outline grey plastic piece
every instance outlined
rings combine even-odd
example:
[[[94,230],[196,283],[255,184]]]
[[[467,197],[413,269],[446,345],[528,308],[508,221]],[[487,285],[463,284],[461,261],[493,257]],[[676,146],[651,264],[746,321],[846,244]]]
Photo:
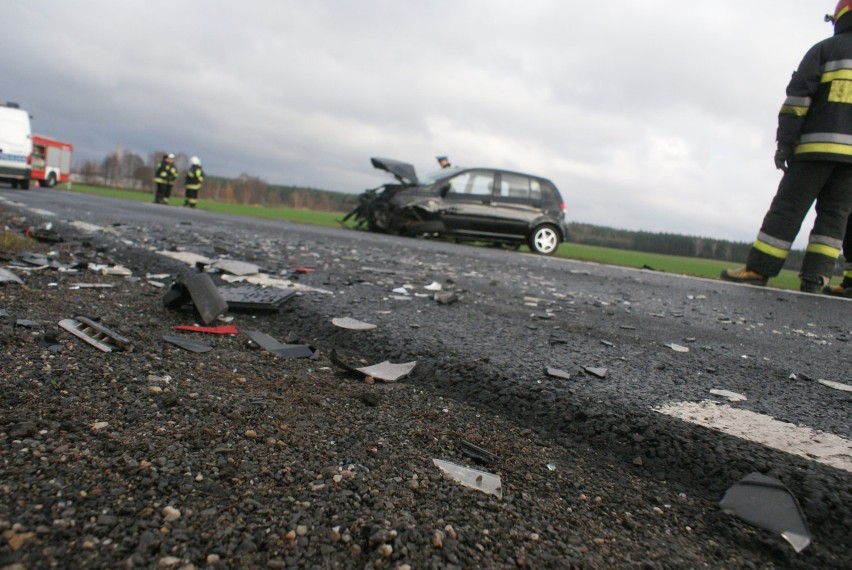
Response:
[[[224,299],[209,275],[205,273],[196,273],[185,279],[184,284],[189,292],[193,302],[204,324],[208,325],[215,321],[217,317],[227,311],[228,305]]]
[[[204,353],[212,350],[212,346],[204,342],[181,336],[168,335],[163,337],[164,341],[189,351],[199,353]]]

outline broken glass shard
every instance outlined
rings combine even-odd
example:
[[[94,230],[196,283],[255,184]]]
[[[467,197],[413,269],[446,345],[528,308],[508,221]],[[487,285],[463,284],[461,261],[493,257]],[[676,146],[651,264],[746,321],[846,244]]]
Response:
[[[349,317],[345,317],[341,318],[333,318],[331,323],[338,327],[350,330],[361,331],[367,331],[376,329],[377,325],[365,322]]]
[[[477,490],[484,493],[496,496],[498,498],[502,498],[502,491],[501,480],[499,476],[491,473],[469,468],[449,462],[437,459],[433,459],[433,463],[449,478],[461,484],[466,487]]]
[[[409,375],[415,367],[417,363],[416,361],[405,363],[395,364],[385,361],[378,364],[366,367],[358,368],[356,370],[367,376],[387,382],[395,382]]]
[[[755,472],[748,475],[727,490],[720,504],[721,508],[734,514],[750,524],[780,534],[799,554],[810,545],[811,537],[800,508],[795,498],[782,482],[776,479]]]
[[[212,346],[207,343],[182,336],[176,336],[168,335],[163,337],[164,341],[189,351],[197,353],[204,353],[212,350]]]

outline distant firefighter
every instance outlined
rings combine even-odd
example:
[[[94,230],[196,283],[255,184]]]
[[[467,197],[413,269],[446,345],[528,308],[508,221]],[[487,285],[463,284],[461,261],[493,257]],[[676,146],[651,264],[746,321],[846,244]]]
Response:
[[[193,156],[190,160],[190,166],[186,174],[184,183],[185,191],[185,198],[184,207],[196,208],[199,193],[204,179],[204,175],[200,160],[197,156]]]
[[[155,170],[155,175],[153,180],[156,188],[154,202],[160,204],[167,204],[173,187],[178,175],[177,169],[174,165],[175,154],[165,154]]]

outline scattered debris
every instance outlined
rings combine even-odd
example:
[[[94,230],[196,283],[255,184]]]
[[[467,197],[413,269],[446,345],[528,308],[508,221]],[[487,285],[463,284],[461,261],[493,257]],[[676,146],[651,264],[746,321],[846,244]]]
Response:
[[[212,260],[204,256],[190,252],[182,251],[157,251],[158,254],[183,262],[194,267],[200,265],[205,266],[210,264]]]
[[[493,453],[465,440],[460,440],[459,443],[463,454],[483,464],[492,465],[501,460],[501,458]]]
[[[309,345],[297,344],[282,344],[269,335],[258,331],[244,331],[249,338],[263,349],[280,357],[287,358],[318,358],[318,351]]]
[[[184,336],[175,336],[167,335],[163,337],[164,341],[189,351],[197,353],[204,353],[209,351],[213,348],[210,344],[200,341],[188,338]]]
[[[466,487],[480,491],[484,493],[496,496],[498,498],[502,498],[502,490],[500,477],[497,475],[474,469],[469,468],[449,462],[437,459],[433,459],[433,463],[449,478],[461,484]]]
[[[22,279],[14,273],[9,270],[0,268],[0,283],[11,283],[22,284],[24,283]]]
[[[818,382],[819,383],[830,388],[841,391],[852,392],[852,386],[838,382],[820,379]]]
[[[572,375],[568,372],[561,369],[550,367],[546,367],[546,374],[552,377],[566,380],[570,380]]]
[[[224,259],[219,259],[207,265],[207,268],[222,271],[230,274],[239,276],[252,275],[260,273],[260,269],[258,265],[251,263],[234,260]]]
[[[731,391],[719,389],[711,389],[710,394],[728,399],[730,401],[734,402],[743,401],[747,401],[748,398],[745,396]]]
[[[382,362],[368,367],[357,368],[356,370],[369,377],[387,382],[395,382],[409,375],[413,370],[418,362],[414,361],[405,363],[394,364],[387,361]]]
[[[786,486],[779,480],[754,472],[746,476],[728,490],[720,503],[721,508],[732,513],[752,525],[778,533],[799,553],[808,547],[811,541],[811,537],[800,508],[795,498]]]
[[[451,291],[446,291],[444,292],[436,292],[434,295],[434,299],[438,304],[447,305],[454,303],[459,300],[459,296],[455,293]]]
[[[350,330],[361,331],[368,331],[376,329],[377,325],[365,322],[349,317],[345,317],[341,318],[333,318],[331,323],[338,327]]]
[[[231,283],[243,282],[256,285],[273,287],[282,289],[309,292],[314,292],[331,295],[335,295],[333,292],[325,289],[299,284],[287,279],[281,279],[260,273],[255,275],[241,276],[223,275],[221,280]]]
[[[392,292],[399,295],[409,295],[408,290],[404,287],[399,287],[394,289],[393,288]]]
[[[219,290],[230,310],[261,311],[277,311],[283,303],[297,294],[297,290],[283,290],[275,288],[267,288],[246,284],[220,288]]]
[[[71,319],[64,319],[59,322],[59,326],[67,331],[99,349],[105,352],[111,352],[114,350],[126,350],[130,345],[130,340],[116,333],[103,325],[83,316],[77,316]]]
[[[237,328],[233,325],[223,325],[210,327],[206,326],[192,325],[178,325],[174,327],[177,330],[210,334],[218,334],[222,335],[233,334],[239,334]]]
[[[691,350],[687,347],[673,343],[668,343],[663,345],[671,349],[676,352],[686,353],[690,351]]]
[[[599,378],[605,378],[608,372],[608,368],[596,367],[584,367],[584,371]]]
[[[208,274],[204,273],[195,273],[183,280],[174,282],[163,298],[163,304],[166,308],[178,309],[191,299],[204,324],[209,325],[228,309],[228,305]]]
[[[439,283],[434,281],[431,284],[424,286],[424,289],[429,291],[436,292],[441,291],[443,286]]]

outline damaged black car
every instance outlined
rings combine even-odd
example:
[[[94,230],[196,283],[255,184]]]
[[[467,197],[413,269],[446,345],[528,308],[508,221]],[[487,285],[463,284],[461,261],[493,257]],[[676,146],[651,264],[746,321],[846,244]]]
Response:
[[[550,180],[533,175],[490,168],[461,168],[448,165],[426,176],[418,177],[412,165],[391,159],[371,158],[372,166],[391,173],[397,181],[361,193],[357,207],[344,217],[343,221],[353,220],[357,228],[378,232],[409,236],[443,237],[463,241],[484,242],[515,247],[525,244],[536,254],[552,255],[566,237],[565,204],[558,190]]]

